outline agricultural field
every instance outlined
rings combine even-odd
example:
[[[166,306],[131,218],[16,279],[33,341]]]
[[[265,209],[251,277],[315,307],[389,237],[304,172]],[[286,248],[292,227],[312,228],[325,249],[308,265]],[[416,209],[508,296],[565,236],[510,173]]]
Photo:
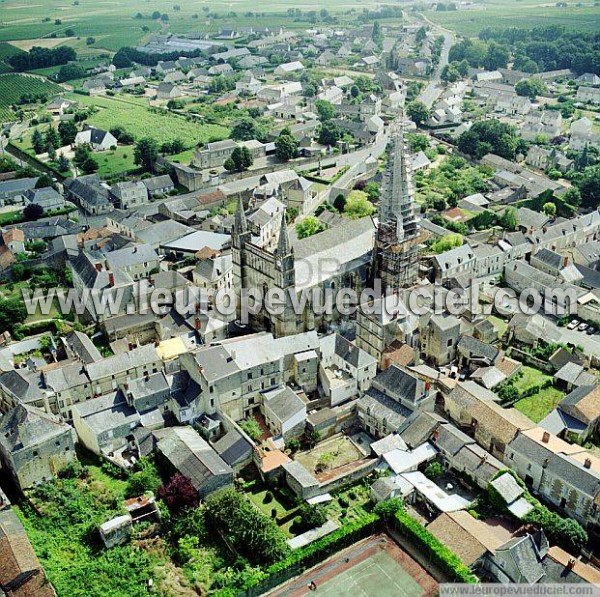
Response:
[[[598,31],[600,24],[599,10],[592,1],[582,2],[567,0],[568,7],[558,7],[555,2],[541,3],[537,0],[487,0],[483,2],[478,2],[476,7],[467,10],[449,11],[426,11],[423,16],[435,23],[452,30],[465,37],[476,37],[482,28],[490,26],[500,28],[508,27],[529,28],[541,25],[547,26],[556,25],[564,25],[570,29],[593,33]]]
[[[59,85],[41,78],[27,75],[15,74],[5,74],[0,76],[0,122],[4,122],[13,118],[13,113],[10,106],[18,102],[23,94],[45,94],[49,98],[53,95],[59,93],[63,90]]]
[[[120,2],[96,2],[92,0],[80,0],[76,3],[57,3],[50,0],[38,0],[32,5],[16,0],[10,0],[2,5],[3,17],[0,32],[0,41],[25,40],[48,38],[52,36],[63,37],[66,28],[73,28],[77,37],[84,40],[90,35],[97,39],[96,47],[114,51],[125,45],[137,45],[148,35],[165,29],[175,33],[188,33],[190,29],[198,31],[217,31],[222,27],[234,26],[238,24],[251,25],[260,22],[261,26],[284,25],[288,27],[295,25],[286,14],[287,9],[299,7],[293,0],[278,0],[268,5],[268,11],[279,14],[257,17],[255,12],[248,16],[248,11],[255,11],[258,4],[249,0],[240,0],[234,3],[222,0],[200,1],[181,3],[178,11],[172,5],[159,0],[152,0],[142,3],[137,0],[124,0]],[[331,0],[326,7],[331,11],[347,11],[353,8],[360,11],[364,7],[375,7],[377,3],[373,0],[362,3],[357,0]],[[317,0],[309,0],[301,5],[302,10],[320,10],[324,5]],[[154,10],[168,15],[168,23],[164,25],[159,21],[150,19]],[[223,19],[224,13],[231,15]],[[135,16],[141,12],[141,18]]]
[[[212,124],[201,124],[194,120],[166,112],[152,111],[146,106],[146,100],[126,99],[103,97],[93,97],[72,94],[70,98],[84,105],[97,107],[98,111],[87,119],[86,123],[105,130],[118,126],[123,127],[136,138],[147,136],[152,137],[161,143],[179,138],[190,149],[200,143],[205,143],[211,140],[220,140],[228,137],[229,129],[223,126]]]

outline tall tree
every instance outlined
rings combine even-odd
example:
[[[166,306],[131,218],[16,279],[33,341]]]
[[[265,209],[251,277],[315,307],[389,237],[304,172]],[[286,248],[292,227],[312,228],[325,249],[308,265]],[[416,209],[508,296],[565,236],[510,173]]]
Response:
[[[150,172],[153,171],[155,163],[159,155],[159,148],[156,140],[150,137],[144,137],[136,143],[134,151],[134,160],[137,165],[141,166],[143,170]]]

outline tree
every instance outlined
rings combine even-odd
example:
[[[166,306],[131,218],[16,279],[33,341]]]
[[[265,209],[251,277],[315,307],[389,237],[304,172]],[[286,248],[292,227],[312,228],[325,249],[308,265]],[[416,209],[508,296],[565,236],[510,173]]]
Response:
[[[48,151],[52,148],[55,149],[61,146],[61,138],[57,130],[51,125],[47,130],[44,136],[44,142],[46,150]]]
[[[135,139],[133,135],[127,131],[124,127],[118,126],[110,129],[110,133],[116,138],[118,142],[125,145],[134,143]],[[170,142],[171,149],[176,142],[181,143],[178,139]],[[175,153],[182,151],[186,147],[182,147],[182,148],[174,152]]]
[[[440,75],[442,80],[447,83],[454,83],[460,79],[460,74],[454,64],[450,63],[445,65]]]
[[[23,323],[28,316],[26,307],[21,297],[16,297],[11,299],[0,299],[0,331],[9,331],[13,332],[15,327],[21,323]]]
[[[240,171],[247,170],[253,163],[253,157],[250,151],[247,147],[236,147],[229,158],[225,161],[224,166],[228,171]]]
[[[549,202],[548,202],[543,205],[543,210],[545,214],[551,218],[554,218],[556,214],[557,209],[555,203]]]
[[[225,169],[229,172],[234,172],[238,169],[237,168],[236,164],[232,158],[233,157],[228,157],[225,161],[223,165]]]
[[[571,186],[562,196],[562,200],[567,204],[572,206],[577,207],[581,204],[581,194],[579,190],[576,186]]]
[[[273,520],[253,505],[241,494],[234,489],[226,489],[212,493],[206,500],[206,517],[209,523],[215,527],[228,543],[235,546],[239,553],[253,563],[262,565],[280,561],[288,554],[289,550],[285,536]]]
[[[143,170],[150,172],[154,170],[154,166],[159,154],[159,150],[157,141],[150,137],[144,137],[136,143],[134,151],[134,160],[137,165],[141,166]]]
[[[288,161],[296,157],[297,153],[298,144],[288,128],[284,128],[281,132],[275,142],[275,154],[277,158],[283,161]]]
[[[97,171],[99,167],[97,160],[90,154],[81,164],[80,167],[84,174],[91,174]]]
[[[73,37],[75,36],[75,32],[73,28],[67,28],[65,31],[65,36],[68,37]]]
[[[499,68],[505,68],[508,66],[508,62],[510,58],[510,51],[506,46],[500,45],[495,42],[491,42],[488,46],[483,66],[488,70],[495,70]]]
[[[354,190],[348,195],[344,211],[345,214],[352,219],[357,219],[372,215],[376,210],[375,206],[369,201],[369,197],[365,191]]]
[[[263,431],[257,422],[254,418],[250,418],[244,420],[239,423],[240,428],[254,441],[258,440],[263,435]]]
[[[334,146],[341,137],[341,132],[337,124],[331,121],[324,121],[321,126],[319,133],[318,142],[324,145]]]
[[[356,84],[352,85],[350,89],[350,94],[352,98],[356,98],[359,97],[360,93],[360,90]]]
[[[504,228],[508,230],[514,231],[518,224],[517,210],[513,207],[508,207],[504,212],[500,219],[500,225]]]
[[[294,532],[298,533],[302,533],[323,525],[328,520],[322,509],[317,506],[305,502],[297,509],[297,515],[294,520]]]
[[[444,470],[442,466],[439,462],[433,460],[426,468],[424,472],[425,476],[433,480],[439,477],[443,474]]]
[[[526,79],[519,81],[515,86],[516,93],[520,96],[529,97],[531,100],[535,100],[538,95],[541,95],[547,92],[547,88],[542,79],[535,77],[537,78]]]
[[[34,203],[30,203],[24,208],[23,213],[23,217],[28,221],[34,221],[39,219],[44,216],[44,211],[42,207],[38,204]]]
[[[234,122],[231,132],[230,137],[231,138],[237,141],[247,141],[255,139],[264,139],[265,136],[263,131],[259,127],[254,119],[248,117],[244,117]]]
[[[57,78],[58,82],[63,82],[78,79],[84,78],[86,75],[86,71],[81,65],[76,63],[71,63],[73,64],[68,64],[61,67],[57,74]]]
[[[427,135],[421,134],[410,133],[406,135],[407,142],[410,151],[414,153],[427,150],[430,146],[429,142],[429,138]]]
[[[296,232],[299,239],[307,238],[324,230],[325,228],[324,224],[320,220],[314,216],[308,216],[296,224]]]
[[[335,117],[337,112],[335,106],[330,102],[326,100],[315,100],[315,107],[322,123]]]
[[[600,204],[600,166],[596,166],[592,167],[589,167],[584,171],[582,176],[577,185],[579,189],[581,197],[581,205],[588,208],[596,209]]]
[[[65,121],[61,121],[58,126],[58,132],[60,136],[61,144],[62,146],[71,145],[74,141],[78,131],[76,123],[72,120]]]
[[[163,500],[173,513],[177,513],[189,508],[195,508],[198,504],[198,494],[189,478],[184,476],[179,473],[175,473],[166,485],[162,486],[158,489],[158,497]]]
[[[112,63],[115,67],[119,69],[128,68],[132,66],[132,62],[128,54],[127,48],[120,48],[115,54],[112,59]]]
[[[155,494],[161,485],[161,480],[153,464],[146,458],[141,458],[136,465],[137,470],[130,475],[127,482],[127,486],[125,492],[126,497],[137,497],[149,493]]]
[[[463,243],[463,238],[461,234],[455,233],[450,233],[443,236],[439,239],[432,243],[431,247],[431,251],[436,254],[440,254],[457,247],[461,246]]]
[[[479,159],[488,153],[493,152],[507,159],[514,159],[516,152],[518,140],[514,127],[494,119],[495,120],[484,120],[475,122],[471,128],[460,136],[457,144],[460,151],[471,155]]]
[[[422,101],[418,100],[414,100],[407,105],[406,110],[408,117],[415,122],[415,124],[419,125],[426,121],[430,115],[430,111],[427,107]]]
[[[44,139],[41,133],[38,128],[35,128],[32,135],[31,140],[33,150],[36,154],[40,154],[44,152],[45,146]]]
[[[344,210],[346,203],[346,199],[344,195],[340,193],[341,194],[338,194],[334,200],[333,205],[338,212],[342,213]]]
[[[367,195],[370,202],[375,203],[379,200],[380,196],[380,186],[375,182],[371,181],[365,184],[363,190]]]
[[[58,169],[61,173],[64,173],[69,171],[71,165],[70,161],[64,154],[60,153],[58,156],[56,164]]]

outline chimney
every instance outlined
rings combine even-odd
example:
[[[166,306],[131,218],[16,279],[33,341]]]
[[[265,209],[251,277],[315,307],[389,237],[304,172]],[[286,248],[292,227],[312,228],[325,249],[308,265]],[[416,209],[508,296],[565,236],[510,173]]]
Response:
[[[590,458],[586,458],[584,462],[584,468],[588,469],[592,468],[591,467],[592,462]]]
[[[567,565],[567,569],[572,570],[574,567],[576,562],[575,558],[569,558]]]
[[[133,252],[134,254],[137,253],[138,247],[136,246],[133,247]]]
[[[124,389],[127,390],[129,389],[129,384],[130,383],[126,382],[124,384]]]
[[[550,436],[549,432],[545,431],[543,432],[542,441],[544,443],[548,443],[550,438]]]
[[[194,326],[196,331],[200,331],[201,329],[201,321],[199,317],[196,317],[195,320]]]
[[[109,275],[109,285],[112,287],[116,286],[115,285],[114,273],[113,272],[109,272],[108,277]]]
[[[102,263],[96,263],[95,265],[96,271],[101,272],[103,269]]]
[[[564,256],[563,263],[563,267],[566,268],[569,264],[569,258],[568,256]]]

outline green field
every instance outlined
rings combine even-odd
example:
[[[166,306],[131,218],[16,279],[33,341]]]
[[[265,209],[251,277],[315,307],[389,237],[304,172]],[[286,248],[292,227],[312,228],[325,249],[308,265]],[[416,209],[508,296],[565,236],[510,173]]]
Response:
[[[60,86],[52,82],[44,80],[38,77],[16,74],[0,75],[0,122],[9,121],[14,118],[14,114],[10,108],[10,106],[18,102],[23,94],[29,93],[38,94],[45,94],[49,97],[62,91]]]
[[[220,125],[208,124],[202,124],[168,112],[153,112],[147,106],[147,100],[130,98],[90,97],[72,93],[70,97],[81,104],[98,107],[98,111],[87,119],[87,123],[107,131],[116,126],[122,126],[137,138],[148,136],[152,137],[161,143],[169,140],[181,139],[188,148],[193,147],[200,143],[205,143],[210,140],[220,140],[228,137],[229,129]]]
[[[477,3],[477,8],[454,11],[429,11],[423,14],[433,22],[455,31],[461,35],[468,37],[476,37],[483,27],[506,28],[511,27],[528,28],[537,26],[564,25],[571,29],[594,33],[600,29],[600,7],[595,7],[593,1],[579,2],[567,0],[568,7],[557,7],[555,2],[541,3],[537,0],[488,0]]]
[[[168,30],[177,33],[196,31],[218,31],[221,27],[258,24],[262,26],[284,25],[290,27],[307,25],[293,22],[286,14],[287,9],[299,7],[294,0],[278,0],[261,6],[250,0],[238,0],[233,3],[222,0],[195,0],[179,3],[181,10],[175,11],[172,4],[159,0],[124,0],[117,2],[97,2],[93,0],[79,0],[77,4],[73,2],[58,3],[51,0],[36,0],[34,4],[28,4],[19,0],[10,0],[2,5],[2,26],[0,30],[0,41],[33,39],[55,35],[62,37],[66,28],[73,28],[77,37],[85,41],[85,37],[92,36],[98,40],[94,46],[114,51],[125,45],[136,45],[146,36],[161,30],[161,23],[150,18],[154,10],[169,16]],[[326,4],[329,11],[347,11],[353,8],[360,11],[364,7],[376,7],[376,1],[360,2],[356,0],[331,0]],[[324,5],[320,0],[308,0],[300,6],[303,10],[320,10]],[[258,17],[246,14],[258,8],[275,14]],[[72,45],[77,38],[71,38],[66,42]],[[142,14],[143,19],[134,18],[138,12]],[[213,13],[220,13],[218,18],[211,17]],[[229,18],[222,18],[224,13],[230,14]],[[60,19],[61,23],[55,24],[55,19]]]

